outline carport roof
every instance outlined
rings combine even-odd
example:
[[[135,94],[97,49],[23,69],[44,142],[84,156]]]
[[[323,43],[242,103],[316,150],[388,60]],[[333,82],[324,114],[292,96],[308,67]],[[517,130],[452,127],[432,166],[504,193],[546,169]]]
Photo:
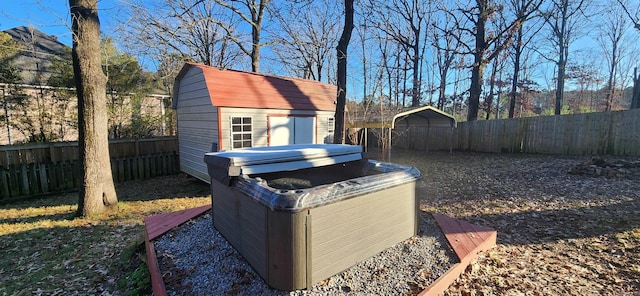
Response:
[[[408,126],[416,126],[439,127],[456,127],[457,125],[455,118],[449,114],[431,106],[424,106],[396,114],[393,118],[391,124],[391,129],[395,128],[396,122],[401,120],[407,123]]]
[[[431,106],[425,106],[398,113],[392,117],[390,115],[382,117],[373,115],[368,116],[367,119],[355,120],[355,122],[347,123],[347,127],[358,128],[395,128],[396,123],[403,122],[410,126],[441,127],[458,127],[455,118],[449,114]]]

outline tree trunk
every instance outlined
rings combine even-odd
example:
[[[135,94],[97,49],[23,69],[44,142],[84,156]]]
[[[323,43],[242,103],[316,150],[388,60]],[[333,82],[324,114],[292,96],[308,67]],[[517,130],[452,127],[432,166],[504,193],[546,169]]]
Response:
[[[440,71],[439,93],[437,108],[441,110],[444,110],[445,103],[446,101],[446,97],[445,93],[447,81],[446,81],[448,69],[448,67],[444,66]]]
[[[479,106],[479,100],[482,90],[482,85],[483,69],[484,65],[481,57],[480,56],[479,61],[475,62],[472,69],[471,84],[469,92],[470,97],[469,98],[468,110],[467,121],[472,121],[477,120],[478,116]],[[476,60],[477,58],[478,54],[476,54]]]
[[[631,105],[630,109],[640,109],[640,76],[637,72],[637,68],[634,68],[633,85],[633,92]]]
[[[100,53],[100,28],[98,16],[97,0],[70,0],[69,2],[72,19],[73,44],[72,57],[78,100],[78,120],[80,160],[83,168],[81,175],[82,183],[76,216],[91,216],[96,214],[116,212],[118,207],[116,194],[112,177],[108,143],[107,113],[106,100],[106,77],[102,71]]]
[[[344,142],[344,123],[346,99],[347,62],[347,51],[352,32],[354,25],[353,21],[354,9],[354,0],[345,0],[345,21],[343,31],[337,46],[337,103],[335,117],[335,122],[334,143],[341,144]]]
[[[257,73],[260,72],[260,51],[262,46],[260,42],[261,42],[261,27],[265,9],[268,4],[269,0],[261,0],[257,7],[257,11],[255,11],[255,5],[252,10],[250,4],[246,4],[250,9],[252,13],[252,45],[251,56],[252,71]]]
[[[566,61],[562,53],[559,58],[558,66],[557,81],[556,87],[555,106],[555,110],[554,115],[560,115],[561,113],[563,103],[564,91],[565,74],[566,66]]]
[[[496,59],[492,62],[494,62],[491,73],[490,80],[489,91],[487,99],[484,101],[486,102],[485,107],[486,116],[485,114],[485,120],[489,120],[490,119],[490,115],[493,110],[492,111],[492,106],[496,81],[497,70],[498,64],[498,60]],[[499,101],[499,96],[498,99]]]
[[[567,35],[568,9],[568,1],[564,0],[561,9],[561,20],[559,31],[555,33],[558,39],[558,50],[559,56],[557,64],[558,68],[556,90],[555,112],[553,113],[560,116],[562,108],[564,96],[564,90],[566,66],[567,62],[568,54],[568,42],[566,42],[568,37]]]
[[[512,79],[511,91],[510,98],[509,111],[508,118],[514,118],[515,112],[515,106],[517,102],[517,89],[519,81],[520,63],[522,51],[522,40],[523,30],[521,25],[516,34],[517,35],[514,47],[515,52],[514,53],[514,67]]]
[[[487,47],[485,36],[485,27],[488,17],[488,1],[484,0],[477,0],[478,14],[478,18],[476,22],[474,62],[472,69],[471,83],[469,93],[469,99],[467,121],[472,121],[477,120],[478,116],[480,95],[482,91],[484,60],[484,54]]]
[[[255,28],[253,28],[252,40],[252,44],[251,61],[252,71],[258,73],[260,72],[260,39],[260,30]]]
[[[612,40],[612,49],[611,53],[612,53],[611,63],[609,71],[609,75],[607,83],[606,106],[605,111],[612,111],[613,100],[615,88],[615,75],[617,63],[618,41],[617,39],[614,40]],[[635,74],[634,79],[635,81]]]
[[[419,48],[419,35],[416,35],[416,40],[413,49],[414,54],[412,58],[413,68],[412,79],[413,77],[412,92],[412,96],[411,107],[418,107],[420,104],[420,95],[421,91],[420,88],[421,80],[419,76],[420,73],[419,68],[420,60],[420,56],[418,52]],[[418,31],[413,34],[419,34],[420,32]]]

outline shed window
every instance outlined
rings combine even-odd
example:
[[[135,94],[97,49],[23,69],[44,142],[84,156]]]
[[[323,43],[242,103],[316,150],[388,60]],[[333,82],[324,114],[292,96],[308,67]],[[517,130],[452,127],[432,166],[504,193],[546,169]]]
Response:
[[[333,133],[335,129],[335,122],[334,117],[328,117],[328,122],[327,120],[328,125],[327,129],[328,133]]]
[[[252,147],[252,117],[231,117],[231,145],[233,149],[244,148]]]

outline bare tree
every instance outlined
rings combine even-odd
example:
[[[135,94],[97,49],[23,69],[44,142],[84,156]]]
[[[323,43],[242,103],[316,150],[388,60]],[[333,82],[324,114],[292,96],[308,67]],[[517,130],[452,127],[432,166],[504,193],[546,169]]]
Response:
[[[323,0],[318,2],[312,1],[303,5],[299,3],[282,3],[279,7],[274,7],[271,14],[277,21],[281,30],[278,42],[278,46],[273,48],[274,53],[279,57],[278,61],[293,72],[298,77],[328,82],[333,75],[328,74],[329,69],[328,65],[332,57],[333,46],[337,43],[339,26],[333,15],[339,8],[336,1]]]
[[[239,22],[235,17],[230,15],[226,9],[211,1],[193,0],[167,0],[149,3],[141,0],[125,0],[124,5],[128,11],[129,19],[123,21],[119,31],[123,33],[121,43],[128,47],[130,52],[137,52],[139,56],[153,56],[158,61],[163,61],[166,56],[181,57],[187,57],[193,61],[221,68],[229,68],[235,66],[239,61],[242,54],[233,41],[236,28]]]
[[[544,12],[544,18],[551,31],[551,36],[550,40],[555,50],[553,56],[555,58],[548,58],[556,63],[557,70],[556,81],[555,108],[555,114],[557,115],[561,113],[564,95],[565,77],[570,45],[575,41],[580,24],[584,20],[582,11],[586,8],[587,4],[586,0],[550,0],[550,8]]]
[[[432,37],[432,44],[434,45],[436,52],[436,65],[438,69],[439,79],[439,93],[437,105],[437,108],[444,109],[446,101],[446,90],[448,83],[448,78],[449,72],[456,58],[456,53],[457,49],[460,45],[460,41],[454,37],[452,31],[453,22],[450,14],[444,13],[442,16],[440,24],[435,26]]]
[[[500,55],[491,62],[491,70],[488,81],[489,89],[487,93],[483,104],[485,113],[485,120],[490,119],[490,115],[494,112],[493,105],[493,100],[495,96],[496,102],[495,117],[497,120],[499,112],[499,105],[501,90],[504,85],[501,77],[504,70],[507,57],[503,54],[504,55]]]
[[[629,8],[627,8],[631,5],[625,0],[616,0],[621,7],[625,13],[629,18],[633,24],[635,29],[640,30],[640,17],[638,17],[638,8],[633,15],[629,10]]]
[[[622,7],[611,3],[613,5],[607,5],[604,10],[602,15],[602,24],[598,26],[600,33],[597,38],[603,50],[603,53],[606,59],[608,73],[607,82],[605,89],[606,94],[605,101],[605,111],[611,111],[617,82],[618,66],[622,60],[624,47],[622,43],[622,38],[628,28],[627,18],[623,13]]]
[[[520,74],[521,70],[523,53],[529,43],[534,40],[533,36],[537,35],[542,26],[534,23],[527,31],[533,32],[532,34],[528,34],[528,38],[526,37],[525,24],[523,21],[523,25],[519,26],[515,33],[515,36],[511,47],[512,51],[511,55],[513,59],[513,71],[511,79],[511,86],[509,106],[508,118],[513,118],[515,113],[515,107],[517,103],[518,94],[518,90],[520,83]],[[524,17],[530,7],[527,7],[527,0],[510,0],[509,4],[514,13],[518,17]],[[530,23],[527,19],[526,23]]]
[[[347,67],[347,51],[354,25],[354,0],[345,0],[344,5],[344,10],[345,14],[343,31],[336,48],[337,56],[337,101],[335,117],[335,124],[334,143],[339,144],[344,143],[344,128],[346,97]]]
[[[513,33],[519,29],[525,21],[531,17],[540,6],[543,0],[527,0],[524,5],[523,14],[514,16],[513,20],[506,22],[505,26],[500,28],[493,25],[493,21],[498,17],[497,14],[502,14],[503,6],[494,3],[488,0],[476,0],[471,7],[460,7],[459,11],[464,19],[470,23],[470,26],[463,26],[464,22],[460,21],[456,16],[456,23],[460,32],[473,35],[473,45],[466,46],[474,57],[471,74],[471,83],[469,91],[469,100],[467,118],[470,121],[477,120],[478,116],[480,98],[482,91],[483,74],[485,65],[497,57],[511,42],[513,37]],[[463,40],[462,35],[458,39]]]
[[[236,15],[246,22],[251,28],[251,38],[248,46],[239,36],[233,34],[231,28],[224,27],[227,31],[228,35],[231,39],[240,49],[243,52],[249,56],[251,60],[251,70],[254,72],[260,72],[260,53],[263,46],[261,39],[264,15],[270,0],[239,0],[233,1],[215,0],[216,3],[230,10]],[[234,3],[240,3],[249,13],[243,12],[240,8],[235,6]],[[200,1],[201,2],[208,2],[208,0]]]
[[[407,73],[408,67],[404,64],[406,55],[405,53],[398,44],[383,34],[378,34],[375,38],[380,56],[380,60],[378,63],[380,79],[379,82],[382,83],[382,77],[386,77],[386,84],[388,88],[388,99],[389,103],[394,102],[396,106],[405,106],[405,99],[407,92],[405,86],[406,80],[401,76]],[[375,91],[371,91],[366,97],[366,110],[372,110],[375,99]],[[380,94],[380,98],[384,95]],[[402,94],[402,99],[399,98]]]
[[[634,68],[633,79],[633,89],[632,100],[630,108],[632,109],[636,109],[640,108],[640,75],[637,70],[637,68]]]
[[[384,1],[369,0],[368,9],[380,22],[378,25],[378,29],[384,32],[388,37],[396,42],[404,49],[412,63],[412,72],[411,107],[419,106],[421,97],[421,63],[424,44],[426,39],[427,27],[432,12],[431,1],[410,0]]]
[[[580,58],[581,62],[577,63],[573,62],[567,66],[566,79],[574,82],[580,87],[577,91],[572,92],[573,95],[567,94],[565,104],[570,112],[579,113],[596,110],[598,104],[594,89],[601,81],[601,74],[599,70],[600,66],[596,63],[594,58],[589,59],[588,57],[586,58]]]
[[[632,80],[633,78],[633,88],[631,104],[630,108],[633,109],[640,108],[640,75],[637,71],[637,66],[634,70]],[[640,30],[640,19],[638,16],[638,9],[635,10],[634,14],[631,13],[628,7],[630,6],[626,1],[622,0],[617,0],[618,3],[632,22],[636,30]]]
[[[72,24],[73,42],[72,58],[78,101],[80,159],[83,169],[81,175],[82,185],[80,189],[77,216],[91,216],[96,214],[116,212],[118,208],[118,202],[111,171],[108,141],[106,97],[106,77],[102,71],[100,53],[100,27],[97,0],[69,0]]]

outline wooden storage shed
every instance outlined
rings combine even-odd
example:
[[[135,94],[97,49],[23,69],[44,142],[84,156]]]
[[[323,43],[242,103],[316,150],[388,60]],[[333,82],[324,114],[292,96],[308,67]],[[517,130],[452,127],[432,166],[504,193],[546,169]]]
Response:
[[[333,137],[336,87],[316,81],[283,77],[232,70],[225,70],[194,63],[186,63],[175,79],[172,108],[176,110],[180,160],[180,167],[182,171],[209,183],[209,178],[203,158],[206,152],[237,149],[250,147],[295,144],[324,143]]]

